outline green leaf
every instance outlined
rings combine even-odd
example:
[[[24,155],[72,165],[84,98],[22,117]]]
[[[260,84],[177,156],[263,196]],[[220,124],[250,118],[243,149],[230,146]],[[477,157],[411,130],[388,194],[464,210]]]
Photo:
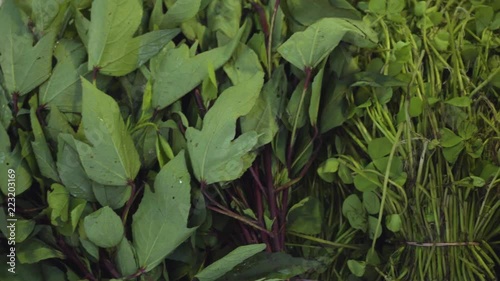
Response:
[[[88,51],[89,55],[88,70],[98,69],[102,73],[107,75],[120,76],[126,75],[137,68],[142,65],[155,55],[172,39],[179,33],[178,29],[155,31],[133,38],[141,22],[143,12],[142,1],[138,0],[111,0],[109,1],[94,1],[92,4],[90,24],[88,28]]]
[[[190,176],[186,166],[184,152],[180,152],[176,157],[164,166],[156,177],[154,185],[154,193],[150,188],[146,188],[138,209],[133,217],[132,228],[134,246],[136,250],[139,267],[149,271],[159,264],[194,232],[196,228],[188,228],[187,225],[190,207]]]
[[[254,244],[252,245],[240,246],[222,258],[211,264],[195,275],[195,277],[200,281],[215,281],[231,270],[236,266],[244,261],[249,258],[262,251],[266,248],[266,244]]]
[[[323,209],[320,201],[316,198],[309,196],[292,206],[288,212],[287,217],[287,230],[289,231],[307,234],[314,235],[321,233],[323,222]]]
[[[475,9],[474,8],[476,31],[477,35],[482,33],[484,29],[488,28],[493,20],[494,14],[494,10],[490,7],[492,6],[488,6],[484,5],[486,6],[480,6]]]
[[[328,159],[322,163],[320,165],[317,170],[318,175],[324,180],[327,182],[332,183],[334,180],[334,174],[338,171],[340,163],[338,159],[336,158],[330,158]]]
[[[410,42],[406,42],[398,41],[394,46],[394,52],[395,60],[396,62],[405,63],[410,62],[412,58],[411,49],[411,44]]]
[[[447,128],[442,128],[441,130],[440,128],[440,133],[441,137],[440,142],[441,146],[446,148],[455,146],[463,141],[461,137],[457,136],[454,132]]]
[[[16,229],[15,243],[21,243],[27,239],[30,236],[34,229],[36,224],[34,220],[17,219],[16,224],[15,223]],[[8,237],[7,231],[3,234],[7,236],[4,237]]]
[[[47,201],[49,206],[50,212],[51,224],[57,226],[63,223],[68,221],[69,215],[69,205],[70,199],[69,194],[65,187],[61,185],[56,183],[51,185],[51,189],[47,193]]]
[[[377,225],[379,225],[378,220],[378,219],[372,216],[368,216],[368,223],[369,235],[370,239],[375,239],[379,238],[382,233],[382,226],[379,226],[377,232]]]
[[[313,80],[311,87],[311,95],[309,107],[309,119],[311,123],[311,126],[316,127],[320,103],[324,71],[324,67],[322,67],[316,75]]]
[[[138,269],[136,261],[134,254],[134,250],[130,242],[125,238],[123,238],[117,247],[115,259],[116,264],[118,269],[123,276],[129,276],[135,273]]]
[[[58,136],[62,134],[67,134],[74,135],[74,132],[65,114],[59,111],[58,107],[52,107],[46,119],[47,123],[44,130],[47,135],[47,141],[50,143],[58,143]]]
[[[80,161],[76,146],[75,140],[71,134],[59,134],[58,139],[57,167],[58,173],[62,182],[70,194],[78,198],[82,198],[92,202],[96,200],[92,189],[92,181],[88,178]]]
[[[84,199],[72,198],[70,200],[70,205],[69,209],[71,210],[69,214],[70,219],[65,223],[62,227],[58,228],[61,233],[66,236],[71,236],[74,232],[76,228],[79,224],[81,216],[85,208],[87,203]]]
[[[401,217],[399,214],[392,214],[386,216],[386,228],[395,233],[400,231],[402,226],[402,222]]]
[[[200,131],[190,126],[186,131],[187,146],[193,167],[194,174],[199,181],[209,184],[217,182],[233,180],[241,176],[246,169],[250,166],[255,156],[250,150],[257,144],[258,136],[255,131],[247,132],[235,139],[236,119],[249,113],[256,101],[263,84],[263,75],[260,72],[245,82],[229,88],[223,92],[212,107],[207,113],[204,119],[203,129]]]
[[[21,146],[19,142],[16,146],[12,152],[11,149],[11,144],[9,136],[6,131],[2,124],[0,124],[0,173],[6,176],[10,174],[14,171],[16,179],[16,189],[15,191],[16,195],[20,195],[30,187],[32,183],[32,179],[31,172],[21,154]],[[0,183],[0,188],[2,192],[6,195],[9,193],[8,188],[8,182],[3,179]]]
[[[416,117],[420,115],[423,111],[423,104],[422,100],[418,97],[413,97],[410,99],[409,108],[409,113],[410,117]]]
[[[308,1],[294,0],[289,0],[281,2],[288,16],[301,24],[306,26],[310,25],[323,18],[341,18],[360,19],[360,14],[348,1],[340,0],[312,0]]]
[[[223,66],[231,57],[241,38],[244,28],[243,26],[236,37],[230,41],[227,45],[207,51],[193,57],[190,56],[188,46],[183,44],[175,48],[166,48],[159,53],[151,62],[151,73],[154,80],[152,86],[153,92],[152,103],[153,107],[161,109],[170,105],[192,90],[204,80],[209,74],[209,64],[216,70]],[[174,88],[170,85],[176,85]]]
[[[96,245],[103,248],[110,248],[118,245],[124,236],[124,228],[121,220],[119,216],[110,208],[106,206],[101,208],[98,210],[85,217],[83,225],[88,239]]]
[[[131,137],[128,132],[122,119],[119,108],[114,99],[97,89],[89,82],[82,78],[83,94],[82,122],[85,135],[92,145],[92,146],[80,141],[76,141],[76,146],[83,166],[89,178],[99,183],[106,185],[126,185],[137,176],[140,166],[140,160]]]
[[[376,266],[381,264],[381,262],[380,258],[377,253],[375,249],[371,248],[370,248],[367,253],[366,258],[366,262],[369,266],[370,265]]]
[[[252,256],[216,281],[228,281],[239,280],[243,281],[264,280],[285,280],[312,270],[319,267],[319,263],[315,261],[307,260],[303,258],[293,257],[283,252],[273,253],[263,252]]]
[[[207,8],[207,22],[208,28],[211,32],[215,33],[216,38],[219,45],[224,42],[231,38],[237,37],[239,23],[241,22],[242,10],[242,2],[239,0],[212,0]]]
[[[287,79],[283,66],[281,66],[274,70],[270,80],[264,85],[254,106],[251,111],[240,119],[242,131],[244,133],[254,131],[259,135],[259,138],[256,147],[259,147],[271,142],[278,131],[278,125],[276,120],[279,118],[283,110],[284,105],[283,103],[287,89]]]
[[[382,138],[376,138],[371,140],[368,144],[368,153],[371,159],[373,160],[381,158],[388,155],[391,151],[393,145],[389,139],[385,137],[380,137]]]
[[[447,104],[449,104],[458,107],[468,107],[471,105],[472,101],[469,97],[465,96],[461,97],[455,97],[444,102]]]
[[[33,37],[27,27],[22,20],[19,9],[15,6],[14,1],[6,1],[0,8],[0,33],[4,37],[0,42],[0,64],[5,82],[6,89],[9,94],[18,93],[21,95],[25,95],[45,81],[50,76],[52,59],[52,50],[56,33],[51,32],[45,35],[33,46]]]
[[[389,163],[390,157],[388,156],[389,157],[385,157],[374,160],[373,163],[377,170],[384,174],[386,174],[385,173],[388,167],[390,170],[390,174],[389,174],[391,179],[397,178],[404,174],[403,167],[403,159],[399,156],[395,156],[391,159],[390,166],[391,167],[389,167]]]
[[[59,43],[58,48],[65,48],[60,46],[69,45],[65,47],[72,48],[72,51],[57,60],[58,62],[53,71],[51,76],[40,88],[40,103],[49,107],[56,107],[63,112],[81,112],[82,89],[81,84],[80,75],[85,75],[88,73],[87,68],[87,64],[82,62],[84,58],[80,54],[82,50],[84,51],[83,45],[70,41],[64,41]]]
[[[460,137],[464,140],[468,140],[472,138],[478,131],[478,127],[475,125],[473,121],[465,121],[460,123],[457,129],[458,129],[458,133]]]
[[[249,47],[247,45],[240,43],[233,53],[233,57],[225,64],[223,68],[226,73],[234,86],[240,83],[244,82],[249,79],[254,75],[259,72],[263,72],[263,70],[256,53]]]
[[[60,181],[57,171],[56,165],[42,129],[38,120],[36,109],[32,103],[30,113],[30,118],[34,137],[34,141],[31,142],[33,151],[39,168],[42,175],[53,180],[57,182]]]
[[[123,186],[113,186],[103,185],[96,182],[92,182],[92,190],[95,197],[97,201],[100,205],[104,206],[108,206],[113,209],[118,209],[124,206],[124,205],[131,196],[131,185]]]
[[[433,39],[433,42],[435,46],[438,51],[445,51],[448,49],[450,42],[450,35],[448,31],[444,30],[439,30],[436,34]]]
[[[303,70],[307,67],[314,68],[326,57],[330,54],[337,45],[343,40],[360,47],[368,47],[373,46],[378,41],[377,34],[364,23],[359,21],[337,18],[324,18],[313,24],[304,31],[295,33],[282,45],[278,48],[278,52],[283,56],[283,58],[299,69]]]
[[[362,277],[364,275],[366,267],[366,262],[363,261],[349,260],[348,259],[347,264],[349,269],[354,275],[358,277]]]
[[[33,19],[36,24],[36,28],[41,31],[45,33],[50,30],[57,31],[61,24],[64,17],[64,13],[68,1],[46,0],[33,0],[31,4],[32,4],[33,15]]]
[[[400,13],[404,10],[405,6],[405,2],[402,0],[370,0],[368,8],[372,12],[383,15],[384,14],[393,14]]]
[[[371,191],[367,191],[369,192],[363,192],[363,205],[367,212],[370,214],[374,215],[379,213],[380,209],[380,200],[376,193]]]
[[[356,174],[353,178],[353,182],[357,190],[361,191],[362,192],[373,191],[377,189],[381,184],[379,179],[377,175],[373,173],[368,170],[364,170],[362,173]]]
[[[459,142],[457,145],[449,147],[444,147],[443,150],[443,155],[448,162],[451,163],[455,163],[455,162],[458,158],[458,157],[464,148],[465,146],[464,142]]]
[[[296,87],[291,96],[286,108],[286,112],[288,116],[288,124],[295,124],[297,121],[297,128],[301,128],[306,124],[307,120],[307,109],[309,108],[311,93],[311,89],[310,87],[304,92],[305,79],[303,79]]]
[[[56,250],[48,245],[42,241],[37,239],[30,239],[18,245],[17,252],[17,257],[20,263],[25,264],[30,264],[37,263],[43,260],[54,258],[62,259],[66,257],[61,252]]]
[[[156,25],[160,29],[165,29],[177,27],[188,20],[196,16],[200,8],[201,0],[192,0],[176,1],[172,4],[167,3],[168,11],[164,14],[162,13],[163,7],[163,0],[156,0],[154,8],[151,15],[150,25],[150,29],[153,30]]]
[[[345,82],[337,82],[333,91],[330,95],[326,97],[325,105],[323,106],[321,115],[320,124],[320,131],[323,133],[328,131],[343,124],[347,120],[349,107],[347,102],[345,96],[350,90],[347,86]]]
[[[354,194],[350,194],[344,201],[342,207],[342,212],[344,216],[348,219],[351,226],[355,229],[359,229],[366,232],[368,226],[367,223],[367,218],[365,210],[358,196]]]
[[[355,83],[351,84],[351,87],[369,86],[374,87],[402,87],[407,86],[407,82],[405,82],[393,77],[378,73],[370,72],[360,72],[355,74]]]
[[[2,86],[0,84],[0,123],[4,128],[9,126],[10,123],[12,119],[13,118],[11,109],[9,105],[9,101],[8,101],[4,90]]]

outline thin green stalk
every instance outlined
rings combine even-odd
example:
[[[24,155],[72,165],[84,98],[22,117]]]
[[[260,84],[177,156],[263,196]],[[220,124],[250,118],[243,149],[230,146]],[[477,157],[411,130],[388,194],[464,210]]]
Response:
[[[394,157],[395,151],[399,144],[398,143],[402,133],[403,129],[403,124],[400,124],[396,135],[395,141],[392,147],[389,157],[382,188],[382,196],[381,203],[378,216],[378,222],[374,233],[378,233],[380,230],[382,219],[385,202],[387,195],[390,171],[392,160]],[[377,238],[374,237],[371,248],[375,251],[375,246]]]

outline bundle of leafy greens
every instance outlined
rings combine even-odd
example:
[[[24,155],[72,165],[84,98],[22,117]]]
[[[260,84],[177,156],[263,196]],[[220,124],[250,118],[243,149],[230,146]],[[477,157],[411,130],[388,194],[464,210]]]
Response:
[[[28,0],[4,0],[0,8],[0,166],[2,263],[10,268],[0,272],[1,280],[236,280],[240,281],[306,279],[333,280],[495,280],[497,276],[500,208],[498,188],[500,181],[499,49],[500,1],[437,1],[371,0],[367,2],[340,0]]]

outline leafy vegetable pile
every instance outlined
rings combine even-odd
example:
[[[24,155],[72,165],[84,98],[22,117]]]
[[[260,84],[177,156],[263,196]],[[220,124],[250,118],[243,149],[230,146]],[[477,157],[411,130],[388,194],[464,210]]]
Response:
[[[500,134],[499,92],[500,70],[500,1],[439,1],[372,0],[365,2],[338,0],[54,0],[4,1],[0,8],[0,164],[2,263],[11,267],[0,272],[0,280],[214,280],[361,280],[494,280],[498,277],[500,233]]]

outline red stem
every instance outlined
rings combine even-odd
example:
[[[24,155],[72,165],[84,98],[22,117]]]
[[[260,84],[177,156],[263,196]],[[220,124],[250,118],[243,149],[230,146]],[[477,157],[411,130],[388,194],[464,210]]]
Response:
[[[264,9],[258,3],[254,1],[252,1],[250,2],[252,6],[257,13],[259,17],[259,21],[262,27],[262,30],[265,36],[266,41],[266,43],[269,37],[269,27]]]
[[[131,194],[124,208],[122,215],[122,222],[124,226],[126,225],[127,217],[132,204],[133,204],[134,200],[136,197],[136,188],[135,184],[133,180],[129,180],[128,183],[128,184],[131,188]]]
[[[195,98],[195,100],[197,104],[200,114],[200,115],[202,119],[205,115],[207,111],[207,110],[203,102],[203,99],[201,95],[199,90],[197,89],[196,88],[194,92]]]
[[[19,91],[18,93],[17,91],[12,94],[13,109],[14,113],[14,117],[17,116],[17,115],[19,111],[18,105],[19,95]]]
[[[263,193],[263,189],[261,185],[260,188],[258,188],[254,186],[255,199],[256,203],[257,216],[260,224],[264,227],[266,227],[265,222],[263,216],[263,197],[262,199]],[[269,242],[269,238],[267,234],[263,231],[261,231],[261,237],[262,241],[266,244],[266,251],[271,252],[271,246]],[[252,167],[249,169],[253,172],[255,172]],[[260,184],[260,180],[257,184],[258,185]],[[257,178],[258,179],[258,175],[255,175]]]
[[[97,78],[97,76],[100,70],[100,67],[96,66],[94,66],[93,69],[93,83],[95,83]]]
[[[319,144],[317,147],[314,151],[311,158],[308,161],[299,174],[299,176],[293,179],[281,186],[275,189],[275,192],[278,193],[287,189],[302,179],[308,171],[310,167],[316,158],[320,148],[321,148],[322,139],[319,136],[319,134],[317,128],[313,128],[315,129],[315,133],[313,137],[313,142],[315,139],[319,139]]]
[[[75,264],[84,276],[83,277],[84,279],[88,279],[90,281],[97,281],[97,279],[93,274],[92,272],[88,270],[86,266],[79,258],[77,254],[74,250],[73,248],[68,247],[66,243],[62,237],[58,237],[57,239],[57,243],[62,252]]]
[[[277,252],[281,251],[280,244],[280,240],[278,236],[279,232],[278,223],[279,225],[279,218],[276,199],[274,191],[274,187],[272,169],[272,157],[271,159],[272,153],[271,148],[268,144],[264,156],[264,164],[266,173],[267,183],[268,203],[271,217],[274,221],[272,226],[273,240],[273,251]]]

